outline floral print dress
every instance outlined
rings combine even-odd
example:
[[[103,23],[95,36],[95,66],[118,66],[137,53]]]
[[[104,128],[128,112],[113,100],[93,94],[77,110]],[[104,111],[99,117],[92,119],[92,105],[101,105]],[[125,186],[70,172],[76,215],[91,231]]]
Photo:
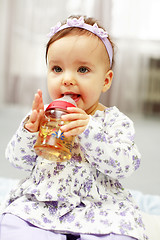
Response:
[[[20,181],[18,185],[10,194],[3,213],[11,213],[27,221],[40,228],[66,233],[106,234],[111,233],[126,235],[142,240],[146,239],[144,228],[139,209],[134,202],[130,193],[122,187],[119,180],[129,176],[140,166],[140,154],[134,142],[134,129],[132,121],[122,113],[114,106],[103,111],[98,111],[92,116],[90,116],[90,120],[85,131],[77,137],[75,139],[71,160],[60,163],[53,162],[42,158],[36,155],[33,147],[35,143],[38,133],[30,133],[23,127],[24,123],[22,122],[18,130],[9,143],[6,150],[6,157],[16,168],[23,169],[29,172],[28,178]]]

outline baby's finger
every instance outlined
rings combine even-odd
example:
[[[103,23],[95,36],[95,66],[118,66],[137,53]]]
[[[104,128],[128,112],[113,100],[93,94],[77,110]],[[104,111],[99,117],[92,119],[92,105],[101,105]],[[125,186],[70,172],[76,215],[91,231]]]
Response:
[[[72,121],[62,126],[61,125],[61,130],[65,132],[69,131],[73,129],[80,128],[78,127],[82,128],[80,127],[86,127],[88,123],[89,120],[87,119],[85,120],[80,120]]]
[[[37,92],[38,93],[40,97],[42,97],[42,93],[41,89],[38,89]]]
[[[65,137],[75,136],[80,135],[83,131],[84,133],[85,127],[78,127],[73,129],[72,129],[66,132],[64,132]]]
[[[84,120],[89,119],[89,115],[85,114],[77,113],[69,113],[71,114],[62,115],[61,119],[64,121],[71,121],[81,119],[79,120]]]
[[[42,95],[42,91],[39,89],[38,89],[36,94],[35,94],[32,106],[32,110],[36,109],[38,112],[40,109],[44,109],[44,105]]]
[[[29,131],[32,132],[36,132],[37,131],[35,127],[35,124],[34,124],[30,122],[29,122],[25,124],[25,128]]]
[[[39,88],[37,91],[37,92],[39,96],[39,109],[45,110],[44,109],[44,105],[42,96],[42,92]]]
[[[38,115],[37,110],[33,110],[30,116],[28,123],[35,123],[38,117]]]
[[[67,110],[69,113],[78,113],[85,114],[87,113],[83,110],[77,107],[68,107]]]
[[[39,127],[39,118],[38,114],[36,110],[33,110],[30,116],[29,121],[25,124],[25,128],[31,132],[37,132]]]
[[[37,92],[34,97],[34,99],[32,105],[32,110],[38,109],[39,101],[39,95]]]
[[[38,117],[39,125],[40,123],[40,122],[44,115],[44,110],[42,109],[40,109]]]

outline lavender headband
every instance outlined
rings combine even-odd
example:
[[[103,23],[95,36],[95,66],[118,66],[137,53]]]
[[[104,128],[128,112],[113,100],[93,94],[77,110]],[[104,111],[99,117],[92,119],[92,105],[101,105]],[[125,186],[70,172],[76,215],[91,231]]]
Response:
[[[106,49],[109,56],[110,62],[110,68],[112,64],[113,51],[112,46],[108,38],[108,33],[101,28],[100,29],[96,23],[93,26],[84,22],[84,18],[82,17],[78,18],[80,19],[75,18],[71,19],[72,18],[67,19],[67,23],[63,25],[59,22],[53,27],[51,29],[50,33],[48,35],[50,38],[56,33],[64,29],[72,27],[82,28],[87,30],[98,36],[102,41],[104,44]]]

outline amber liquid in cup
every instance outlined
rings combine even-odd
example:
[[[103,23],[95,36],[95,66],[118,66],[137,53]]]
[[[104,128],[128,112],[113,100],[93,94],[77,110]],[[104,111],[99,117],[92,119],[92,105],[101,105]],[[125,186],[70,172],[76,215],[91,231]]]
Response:
[[[34,147],[36,153],[40,156],[49,160],[60,162],[68,160],[71,158],[71,149],[72,151],[74,137],[71,136],[66,138],[60,128],[62,125],[67,123],[68,122],[64,122],[60,119],[50,119],[50,121],[45,123],[44,125],[42,124],[39,131],[39,135],[37,139],[36,143]]]

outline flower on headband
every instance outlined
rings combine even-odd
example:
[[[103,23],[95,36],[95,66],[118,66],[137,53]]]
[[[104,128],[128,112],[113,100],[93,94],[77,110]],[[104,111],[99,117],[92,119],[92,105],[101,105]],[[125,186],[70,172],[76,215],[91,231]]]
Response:
[[[78,18],[80,19],[75,18],[71,18],[67,19],[67,22],[68,26],[73,27],[71,26],[75,27],[77,26],[78,27],[82,27],[84,24],[84,18],[82,17]]]
[[[52,26],[50,33],[49,32],[48,37],[52,37],[59,29],[61,26],[61,22],[58,22],[53,28]]]
[[[108,33],[101,28],[99,28],[96,22],[93,26],[93,32],[101,38],[104,39],[102,38],[107,38],[108,37]]]
[[[79,19],[75,18],[69,18],[67,19],[67,23],[63,25],[59,22],[53,27],[52,27],[50,32],[47,36],[51,38],[52,36],[60,30],[63,29],[70,27],[78,27],[82,28],[81,27],[92,32],[102,39],[108,37],[108,33],[101,28],[99,28],[96,22],[93,26],[88,24],[84,22],[84,18],[82,15]]]

